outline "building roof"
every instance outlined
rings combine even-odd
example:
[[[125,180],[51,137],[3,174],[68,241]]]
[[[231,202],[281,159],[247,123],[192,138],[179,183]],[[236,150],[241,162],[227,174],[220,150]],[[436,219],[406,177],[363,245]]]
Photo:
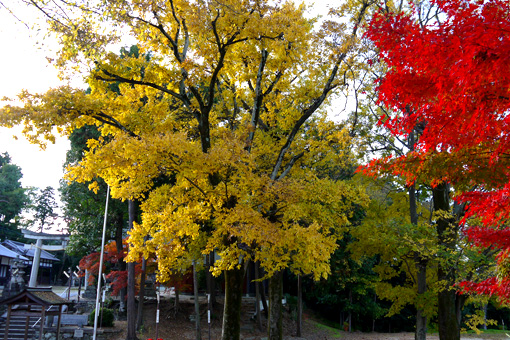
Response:
[[[18,254],[26,257],[30,259],[34,257],[35,251],[35,247],[34,249],[30,248],[26,248],[24,243],[19,242],[10,240],[6,240],[2,242],[2,245],[13,251]],[[44,250],[41,250],[41,259],[44,259],[52,261],[60,261],[59,259],[50,253]]]
[[[11,250],[0,244],[0,257],[4,257],[13,258],[19,257],[22,260],[27,260],[29,259]]]
[[[26,304],[32,302],[36,303],[43,306],[58,305],[69,304],[69,301],[63,298],[52,292],[51,288],[27,288],[23,290],[23,291],[16,295],[11,296],[1,301],[3,305],[4,304]]]

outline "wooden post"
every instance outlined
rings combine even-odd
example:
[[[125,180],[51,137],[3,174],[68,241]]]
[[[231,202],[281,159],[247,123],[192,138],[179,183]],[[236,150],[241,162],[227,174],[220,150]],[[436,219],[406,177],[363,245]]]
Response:
[[[44,326],[46,310],[45,311],[45,306],[42,305],[41,307],[42,309],[41,313],[40,330],[39,340],[42,340],[43,338]]]
[[[62,311],[62,305],[59,305],[59,308],[57,322],[57,335],[56,340],[59,340],[60,336],[61,317]]]

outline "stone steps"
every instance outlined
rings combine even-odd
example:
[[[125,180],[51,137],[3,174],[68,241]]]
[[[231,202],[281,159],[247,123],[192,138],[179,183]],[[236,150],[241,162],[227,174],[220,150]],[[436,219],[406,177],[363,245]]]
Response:
[[[18,316],[11,316],[8,332],[7,340],[21,340],[25,339],[26,317]],[[33,339],[38,333],[38,327],[32,327],[36,322],[40,318],[36,317],[30,317],[28,326],[27,335],[27,339]],[[4,339],[6,323],[6,319],[4,317],[0,325],[0,339]]]

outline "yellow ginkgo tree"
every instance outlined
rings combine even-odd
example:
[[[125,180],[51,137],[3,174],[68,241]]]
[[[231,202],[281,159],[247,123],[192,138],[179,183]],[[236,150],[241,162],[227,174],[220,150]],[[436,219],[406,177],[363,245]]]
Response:
[[[355,205],[365,205],[365,195],[356,186],[322,176],[327,165],[352,163],[350,136],[342,126],[329,120],[324,108],[335,89],[347,85],[348,79],[344,63],[351,55],[357,32],[371,3],[365,0],[349,2],[346,9],[355,15],[344,23],[327,22],[319,29],[314,28],[316,21],[305,17],[306,6],[286,1],[265,1],[103,0],[92,6],[88,3],[63,2],[55,8],[50,2],[35,1],[49,19],[52,31],[60,38],[61,50],[55,63],[64,72],[82,72],[90,88],[86,91],[63,86],[40,95],[21,93],[22,107],[6,106],[0,112],[0,125],[24,124],[26,136],[35,143],[54,138],[54,126],[64,135],[81,126],[91,124],[98,126],[102,137],[88,142],[89,149],[80,164],[68,168],[68,180],[87,182],[101,177],[110,185],[113,198],[140,201],[142,219],[130,232],[130,259],[155,255],[158,260],[159,280],[164,283],[174,270],[182,269],[214,250],[221,256],[211,269],[214,274],[225,273],[226,289],[222,339],[239,339],[242,284],[246,265],[250,261],[260,262],[271,281],[271,313],[269,325],[269,339],[281,339],[281,270],[288,268],[297,273],[310,274],[317,279],[328,276],[330,257]],[[135,46],[118,54],[108,52],[108,44],[128,36],[135,40]]]

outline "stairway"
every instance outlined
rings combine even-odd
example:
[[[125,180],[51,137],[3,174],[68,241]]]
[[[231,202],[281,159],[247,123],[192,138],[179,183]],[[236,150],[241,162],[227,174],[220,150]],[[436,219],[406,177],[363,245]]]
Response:
[[[21,340],[25,339],[25,333],[26,317],[22,316],[11,316],[8,332],[7,340]],[[31,327],[40,318],[36,317],[30,317],[28,329],[27,334],[27,340],[33,340],[38,333],[39,327]],[[0,324],[0,340],[4,340],[6,321],[6,314],[4,314],[1,319]],[[40,326],[40,324],[37,325]]]
[[[26,317],[24,316],[11,315],[9,327],[7,340],[25,340],[25,335]],[[29,320],[26,340],[39,339],[40,321],[41,323],[40,316],[31,316]],[[4,313],[0,318],[0,340],[3,340],[5,335],[5,330],[7,317],[7,313]],[[41,313],[41,306],[32,306],[31,312]],[[52,306],[51,309],[53,311],[57,310],[58,307]]]

